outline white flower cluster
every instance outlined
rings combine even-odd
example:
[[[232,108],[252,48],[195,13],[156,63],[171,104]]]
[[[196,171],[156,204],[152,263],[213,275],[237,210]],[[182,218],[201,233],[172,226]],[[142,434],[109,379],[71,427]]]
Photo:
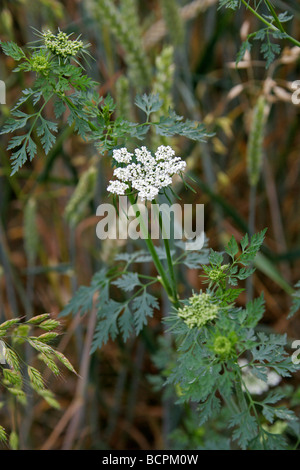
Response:
[[[279,384],[281,380],[281,378],[276,372],[271,370],[267,368],[266,370],[267,378],[267,382],[264,381],[256,377],[251,371],[250,367],[247,366],[248,362],[244,359],[238,359],[239,366],[243,368],[242,369],[243,380],[248,390],[251,394],[260,395],[269,390],[270,386],[275,386]]]
[[[48,30],[43,33],[44,41],[46,48],[51,51],[55,55],[65,58],[69,56],[74,56],[83,49],[84,45],[82,41],[77,39],[78,40],[69,40],[70,35],[68,35],[61,31],[55,36],[52,32]]]
[[[110,192],[119,195],[124,195],[126,190],[130,188],[137,191],[141,200],[153,200],[158,194],[160,189],[167,187],[172,183],[172,176],[180,173],[186,169],[186,162],[179,157],[175,156],[174,150],[169,146],[159,146],[154,155],[144,146],[139,149],[135,149],[134,154],[128,152],[126,148],[116,149],[113,152],[113,157],[115,161],[122,164],[126,164],[126,166],[118,167],[114,170],[114,175],[118,180],[111,181],[107,189]],[[132,160],[135,154],[136,163]]]

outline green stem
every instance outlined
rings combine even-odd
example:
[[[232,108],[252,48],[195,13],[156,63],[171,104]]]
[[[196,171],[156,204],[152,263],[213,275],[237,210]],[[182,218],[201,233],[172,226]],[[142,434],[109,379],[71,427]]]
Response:
[[[237,380],[235,384],[235,388],[238,401],[241,411],[244,411],[249,408],[248,407],[242,388],[241,380]]]
[[[64,95],[60,97],[67,102],[68,106],[75,110],[77,110],[77,108],[76,107],[68,97]],[[87,123],[92,131],[96,131],[99,130],[98,127],[93,124],[90,120],[86,120]]]
[[[261,425],[260,421],[256,407],[255,402],[253,399],[242,378],[241,372],[239,372],[238,375],[238,379],[235,385],[236,389],[237,397],[242,410],[242,411],[248,409],[249,407],[249,413],[252,408],[257,423],[259,436],[261,434],[263,441],[263,446],[265,450],[264,430]],[[245,397],[242,387],[243,385],[245,393],[246,394],[249,401],[249,406],[248,404]]]
[[[278,24],[279,22],[278,27],[269,22],[263,17],[246,2],[246,0],[241,0],[241,1],[247,9],[251,11],[257,18],[267,26],[274,31],[278,31],[278,30],[282,32],[286,35],[286,39],[287,39],[293,44],[299,47],[300,47],[300,42],[295,39],[289,35],[287,34],[279,20],[274,10],[275,18],[273,14],[271,15],[273,16],[275,21],[276,21],[275,17],[277,18]],[[273,12],[270,9],[271,13]],[[280,23],[280,28],[279,26]]]
[[[242,393],[243,397],[240,399],[242,399],[242,403],[245,408],[247,407],[248,409],[248,405],[244,395],[244,393],[242,389],[242,384],[249,401],[249,406],[253,411],[259,428],[261,428],[261,426],[257,410],[255,405],[255,401],[253,400],[251,395],[244,381],[243,381],[241,373],[239,373],[239,379],[240,379],[237,383],[237,394],[239,394],[240,398]]]
[[[264,18],[255,10],[244,0],[241,0],[242,2],[245,6],[248,9],[261,21],[266,25],[272,29],[276,31],[278,29],[275,26],[270,23]]]
[[[179,304],[177,290],[177,285],[174,271],[173,262],[171,254],[169,241],[164,235],[165,230],[164,229],[161,212],[159,210],[159,223],[162,235],[164,245],[166,253],[168,267],[171,278],[173,294],[173,297],[177,306],[179,308]],[[157,204],[156,200],[154,198],[154,204]]]
[[[233,414],[239,414],[240,411],[235,401],[232,396],[226,397],[222,390],[219,389],[219,392],[223,400],[229,409]],[[228,376],[228,371],[225,365],[223,367],[223,371],[224,375]]]
[[[283,33],[285,33],[285,30],[282,25],[272,5],[269,1],[270,0],[265,0],[265,2],[273,17],[275,21],[275,23],[279,30]]]
[[[238,407],[234,401],[232,397],[228,398],[225,396],[221,390],[219,390],[219,392],[223,400],[228,408],[231,412],[233,414],[239,414],[240,411]]]
[[[170,300],[174,306],[178,307],[178,302],[173,296],[173,291],[168,278],[165,272],[165,270],[160,260],[156,251],[153,243],[149,235],[148,230],[145,225],[143,218],[136,207],[134,199],[134,195],[130,194],[132,195],[128,195],[129,200],[134,209],[136,216],[139,221],[142,232],[147,246],[159,275],[159,279],[165,289],[168,296]]]

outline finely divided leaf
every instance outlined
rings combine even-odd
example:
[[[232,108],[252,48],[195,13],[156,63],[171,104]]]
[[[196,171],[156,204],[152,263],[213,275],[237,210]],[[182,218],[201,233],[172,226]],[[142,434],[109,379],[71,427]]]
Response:
[[[225,249],[226,253],[230,255],[233,259],[234,258],[236,254],[237,254],[239,250],[238,245],[234,237],[232,236],[228,244]]]
[[[128,306],[127,305],[124,311],[118,318],[118,325],[121,333],[123,337],[124,342],[128,341],[127,340],[131,335],[133,331],[133,323],[132,314]]]
[[[119,331],[117,321],[120,314],[124,308],[124,304],[110,299],[105,304],[100,307],[99,313],[100,319],[97,325],[91,349],[91,353],[95,352],[96,348],[101,348],[103,344],[107,343],[110,336],[113,341],[115,339]]]
[[[296,313],[300,310],[300,281],[298,281],[295,286],[296,290],[292,295],[292,305],[291,305],[288,317],[288,319],[292,317]]]
[[[157,299],[145,290],[142,295],[135,298],[132,302],[132,307],[134,314],[134,321],[136,333],[137,335],[142,330],[143,326],[147,324],[147,317],[152,317],[154,308],[158,308],[159,306]]]
[[[148,94],[144,94],[142,95],[137,95],[136,99],[135,100],[135,105],[142,110],[149,116],[151,113],[156,112],[160,109],[163,103],[164,102],[160,99],[158,94],[154,94],[146,95]]]
[[[142,286],[137,273],[129,272],[128,272],[113,282],[112,283],[121,289],[126,292],[128,292],[132,291],[135,287],[140,286]]]
[[[49,151],[55,142],[56,139],[52,132],[57,132],[57,124],[50,121],[46,120],[41,116],[40,117],[41,123],[38,127],[37,129],[37,133],[40,138],[42,144],[46,154],[48,154]]]
[[[23,51],[16,43],[12,42],[1,42],[1,46],[3,51],[6,55],[11,57],[15,60],[18,61],[22,58],[25,58],[25,55]]]
[[[265,303],[263,294],[261,294],[261,296],[247,303],[246,310],[247,315],[244,325],[250,328],[251,328],[255,327],[259,321],[260,321],[264,314],[265,310]]]
[[[93,305],[93,298],[96,292],[100,291],[106,285],[108,281],[106,277],[106,270],[102,269],[94,275],[90,286],[80,286],[79,288],[68,304],[65,307],[60,314],[60,316],[66,316],[70,314],[76,315],[80,310],[81,316],[89,311],[90,311]]]

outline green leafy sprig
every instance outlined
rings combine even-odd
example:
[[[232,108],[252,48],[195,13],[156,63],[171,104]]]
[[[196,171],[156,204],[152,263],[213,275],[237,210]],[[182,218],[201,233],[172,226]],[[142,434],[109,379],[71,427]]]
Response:
[[[281,436],[268,432],[268,428],[277,418],[291,424],[296,420],[295,414],[282,403],[283,395],[272,390],[271,377],[278,383],[281,377],[289,377],[300,367],[292,362],[291,356],[287,351],[287,335],[267,334],[256,328],[265,313],[265,308],[263,295],[247,304],[245,308],[238,307],[235,303],[243,289],[236,287],[239,281],[244,280],[253,273],[252,263],[263,242],[266,229],[250,238],[246,235],[239,244],[232,237],[222,254],[211,250],[208,264],[203,266],[203,275],[208,285],[206,292],[201,292],[186,300],[183,309],[173,312],[166,322],[175,339],[177,352],[168,368],[165,386],[175,386],[178,403],[198,402],[198,427],[219,415],[222,406],[228,407],[229,416],[226,426],[233,429],[231,437],[232,445],[236,442],[243,449],[276,449],[280,443],[280,448],[288,448],[288,442]],[[257,384],[255,389],[249,385],[250,376]],[[258,397],[259,387],[265,392],[261,401]]]
[[[99,85],[85,74],[79,60],[80,56],[88,53],[82,41],[77,39],[73,41],[60,30],[56,35],[48,31],[40,34],[41,45],[29,48],[26,54],[18,45],[12,42],[2,42],[1,46],[4,53],[19,63],[15,70],[35,74],[35,79],[31,88],[23,90],[22,95],[12,110],[11,115],[1,130],[0,134],[15,134],[22,130],[22,134],[13,136],[8,145],[8,150],[13,150],[12,157],[12,174],[16,173],[24,164],[27,160],[32,161],[38,152],[37,137],[42,148],[47,155],[55,143],[58,130],[58,123],[50,121],[44,117],[43,113],[48,103],[53,102],[55,116],[58,120],[68,111],[67,124],[72,127],[84,140],[93,142],[101,154],[116,147],[130,138],[140,140],[144,139],[151,126],[158,135],[169,136],[180,135],[193,140],[204,141],[209,135],[202,124],[188,120],[184,120],[171,109],[167,116],[160,116],[158,121],[150,119],[150,115],[156,112],[164,105],[157,94],[136,96],[135,106],[146,113],[146,121],[141,123],[128,121],[123,117],[113,118],[116,106],[111,96],[101,97],[97,92]],[[26,112],[20,109],[26,107]],[[32,109],[29,113],[27,108]]]

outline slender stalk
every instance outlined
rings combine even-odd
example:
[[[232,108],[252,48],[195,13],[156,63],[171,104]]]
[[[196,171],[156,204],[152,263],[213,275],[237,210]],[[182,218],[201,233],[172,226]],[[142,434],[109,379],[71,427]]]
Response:
[[[227,398],[222,392],[222,391],[219,390],[219,392],[224,402],[229,409],[233,414],[238,414],[240,411],[236,403],[235,402],[231,396],[231,398]]]
[[[235,388],[238,401],[241,411],[244,411],[248,409],[248,407],[244,394],[240,380],[237,380],[235,384]]]
[[[168,296],[173,305],[178,306],[178,302],[173,296],[173,290],[171,286],[168,278],[165,272],[165,270],[160,260],[156,251],[153,243],[149,235],[148,230],[145,225],[143,218],[136,207],[133,195],[128,195],[130,203],[133,207],[140,224],[141,230],[143,234],[147,247],[152,258],[159,275],[159,279],[165,289]]]
[[[270,0],[265,0],[265,2],[273,17],[275,21],[275,23],[277,27],[281,32],[285,33],[285,30],[282,25],[272,5],[269,1]]]
[[[293,44],[299,47],[300,47],[300,42],[291,36],[287,34],[279,20],[274,10],[275,9],[270,10],[275,21],[277,26],[269,22],[254,9],[245,1],[247,0],[241,0],[241,1],[247,9],[251,11],[257,18],[267,26],[274,31],[280,31],[286,35],[286,39],[287,39]],[[268,7],[271,5],[265,0]]]
[[[251,238],[255,232],[255,226],[256,204],[256,185],[251,185],[250,189],[249,206],[249,212],[248,225],[249,229],[248,232]],[[247,302],[253,300],[254,287],[253,284],[253,275],[247,278],[246,282],[247,290],[246,288],[247,294]],[[252,263],[251,268],[253,265]]]
[[[170,247],[168,239],[163,238],[163,241],[167,257],[167,261],[172,283],[173,296],[175,303],[178,308],[179,305],[176,283],[175,275],[173,267],[172,256],[171,257]]]
[[[163,241],[166,253],[167,258],[167,262],[170,275],[172,284],[173,296],[178,307],[179,305],[177,291],[177,285],[174,271],[173,262],[171,254],[169,241],[164,235],[165,230],[164,229],[161,212],[159,212],[159,223],[162,234]],[[154,204],[157,204],[156,200],[154,198]]]
[[[254,9],[244,0],[241,0],[241,1],[245,6],[248,9],[261,21],[266,25],[272,29],[275,30],[277,30],[277,27],[276,27],[269,22],[263,17]]]
[[[233,396],[228,397],[224,394],[222,390],[218,389],[220,390],[218,390],[223,400],[229,409],[233,414],[237,414],[240,413],[240,410],[238,406],[233,397]],[[228,375],[228,371],[225,365],[223,365],[223,371],[224,375]]]
[[[62,99],[66,101],[68,105],[68,106],[77,111],[77,109],[76,107],[68,97],[64,95],[63,97],[62,95]],[[96,126],[89,120],[86,121],[89,126],[92,132],[93,131],[97,131],[99,130],[97,126]]]

